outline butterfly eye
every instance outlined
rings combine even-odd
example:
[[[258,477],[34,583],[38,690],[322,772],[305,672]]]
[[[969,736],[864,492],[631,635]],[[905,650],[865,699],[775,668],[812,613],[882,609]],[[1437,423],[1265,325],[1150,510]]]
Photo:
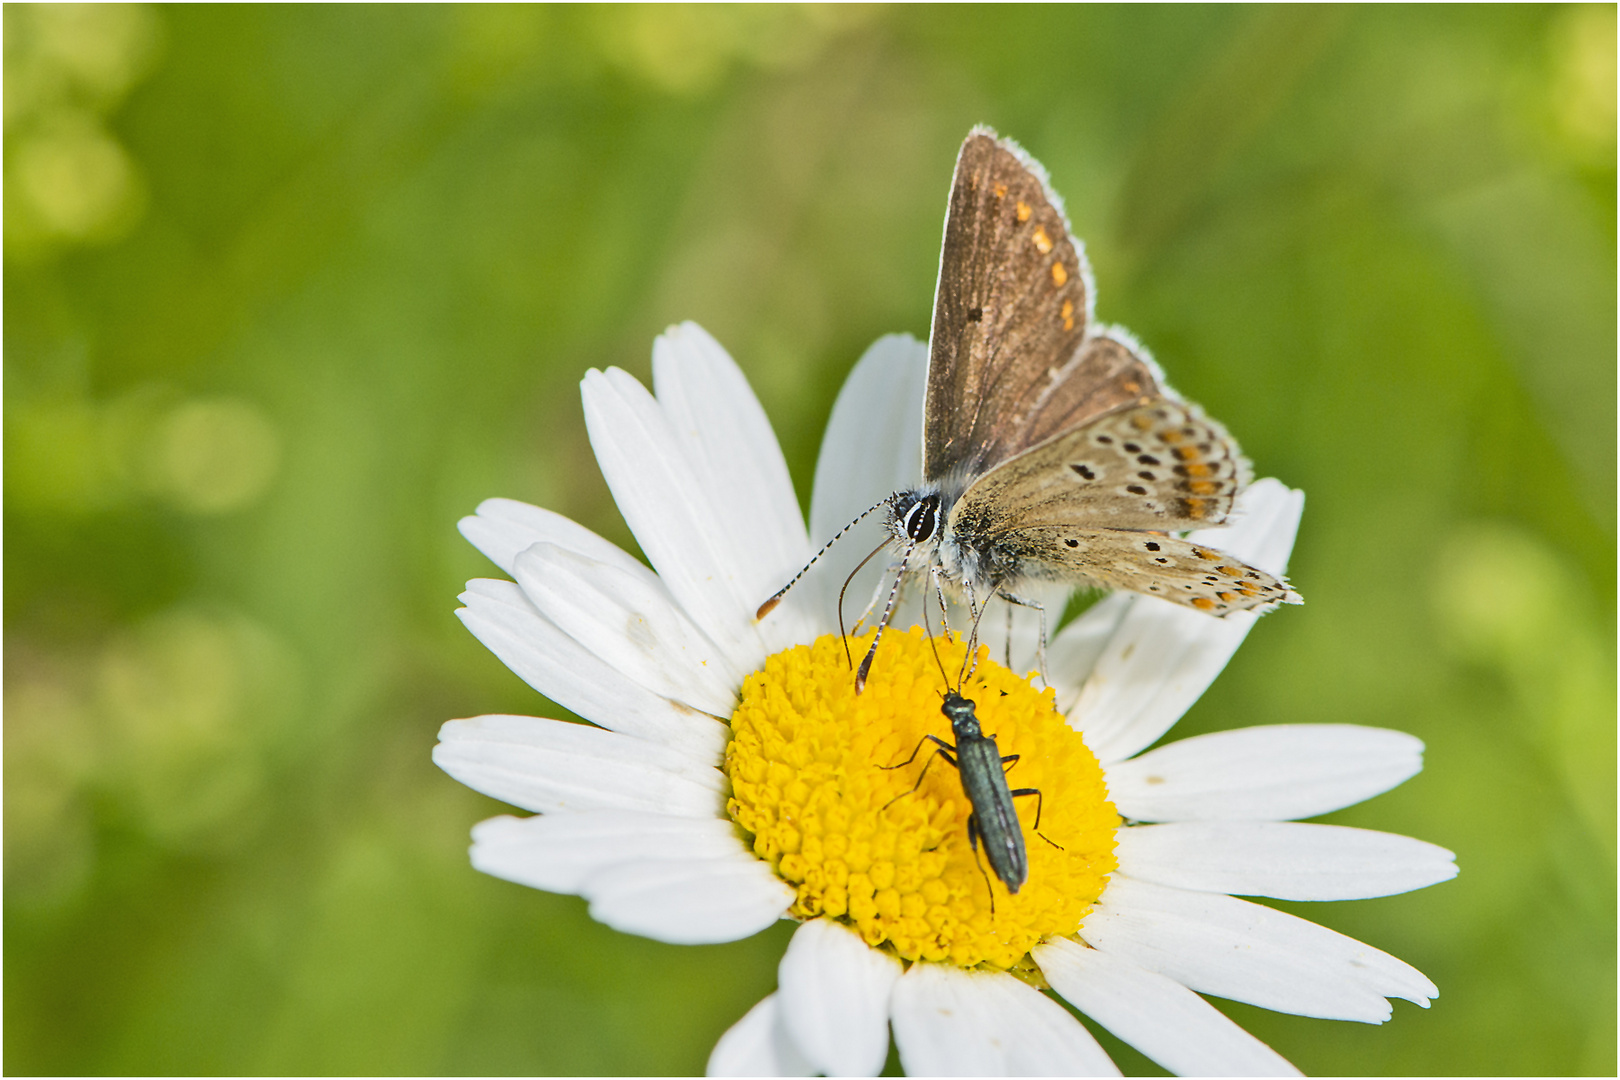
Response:
[[[907,536],[918,542],[925,541],[933,535],[937,524],[938,497],[930,495],[920,500],[906,515],[904,525]]]

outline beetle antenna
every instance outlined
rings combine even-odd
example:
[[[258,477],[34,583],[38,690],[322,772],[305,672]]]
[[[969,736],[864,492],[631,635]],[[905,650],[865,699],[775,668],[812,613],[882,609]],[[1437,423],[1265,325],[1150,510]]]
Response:
[[[985,605],[979,605],[973,590],[969,587],[966,591],[968,597],[970,610],[973,618],[972,628],[968,636],[968,651],[964,657],[962,674],[960,682],[965,683],[976,670],[980,623],[988,606],[988,600]]]
[[[927,603],[923,602],[923,614],[924,626],[936,664],[941,672],[942,678],[949,691],[950,685],[950,679],[944,667],[938,651],[936,638],[932,630]],[[956,690],[960,694],[960,685]]]

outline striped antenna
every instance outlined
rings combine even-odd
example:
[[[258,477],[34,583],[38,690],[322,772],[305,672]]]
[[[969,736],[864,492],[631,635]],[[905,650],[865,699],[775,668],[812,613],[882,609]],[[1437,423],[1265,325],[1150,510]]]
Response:
[[[863,690],[880,641],[889,623],[898,592],[906,574],[916,543],[914,539],[909,541],[902,557],[895,581],[889,592],[876,633],[869,649],[857,671],[855,681],[855,692],[858,696]]]
[[[761,620],[777,607],[786,594],[831,547],[846,533],[866,517],[883,506],[891,504],[895,496],[891,494],[863,512],[836,533],[823,547],[785,586],[760,605],[756,612],[756,621]]]

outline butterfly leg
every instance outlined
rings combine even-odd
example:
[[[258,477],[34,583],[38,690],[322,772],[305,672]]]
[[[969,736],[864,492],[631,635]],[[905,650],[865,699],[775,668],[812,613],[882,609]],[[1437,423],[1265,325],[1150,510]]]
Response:
[[[1007,666],[1011,668],[1012,605],[1034,610],[1038,614],[1039,626],[1036,649],[1036,665],[1037,671],[1044,685],[1049,685],[1046,662],[1047,629],[1046,610],[1043,604],[1037,601],[1020,597],[1004,590],[998,590],[996,595],[1008,603],[1008,640],[1007,647],[1008,657]]]
[[[851,633],[859,633],[862,628],[862,624],[866,622],[876,609],[878,605],[878,599],[882,594],[881,581],[878,587],[874,590],[867,604],[857,617],[851,628]],[[891,564],[884,574],[894,571],[897,567]]]
[[[943,587],[943,574],[939,566],[930,566],[930,575],[941,614],[943,633],[947,641],[951,640],[950,633],[948,604]]]

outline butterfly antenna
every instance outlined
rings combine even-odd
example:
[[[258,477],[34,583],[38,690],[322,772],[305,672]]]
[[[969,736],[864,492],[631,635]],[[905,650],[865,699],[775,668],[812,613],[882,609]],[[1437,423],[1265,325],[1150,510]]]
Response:
[[[860,694],[863,689],[881,639],[889,623],[897,595],[904,578],[916,544],[916,540],[910,540],[902,557],[895,581],[889,592],[873,641],[856,674],[855,687],[856,695]]]
[[[864,518],[893,500],[892,494],[864,511],[836,533],[788,583],[760,605],[756,612],[756,621],[761,620],[777,607],[785,595],[837,541]]]
[[[840,589],[837,606],[837,615],[841,639],[844,641],[847,665],[854,666],[848,644],[848,636],[845,628],[842,610],[845,595],[852,580],[869,561],[887,546],[888,540],[881,543],[858,564],[846,578]]]

